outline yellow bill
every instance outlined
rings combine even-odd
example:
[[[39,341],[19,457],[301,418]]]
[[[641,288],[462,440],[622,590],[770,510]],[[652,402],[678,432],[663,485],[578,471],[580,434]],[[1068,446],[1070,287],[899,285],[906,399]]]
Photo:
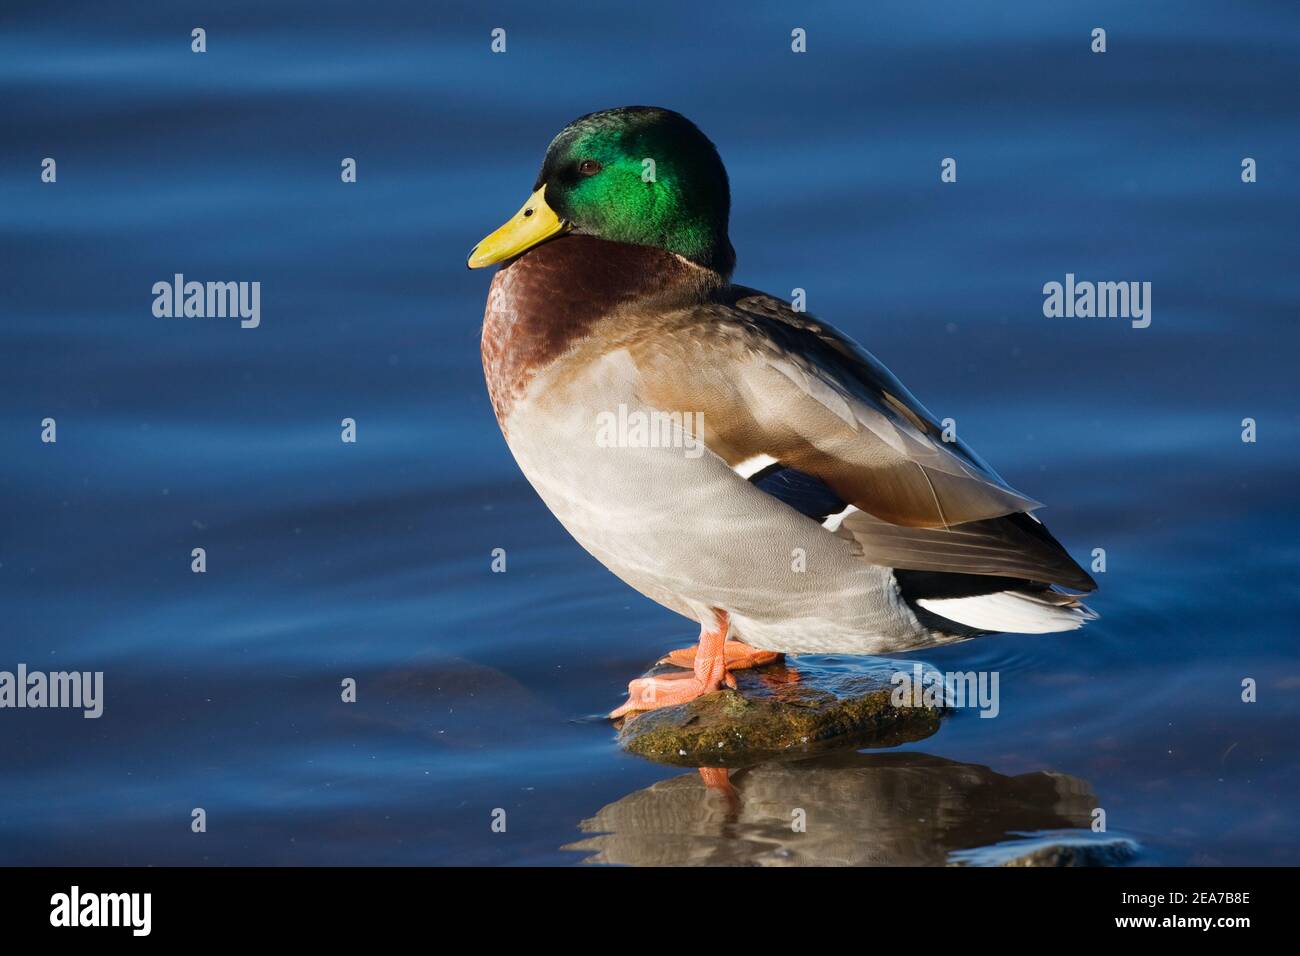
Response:
[[[545,201],[545,184],[534,192],[520,210],[502,226],[484,238],[471,250],[467,265],[472,269],[485,267],[515,256],[553,236],[568,229],[569,225],[558,217]]]

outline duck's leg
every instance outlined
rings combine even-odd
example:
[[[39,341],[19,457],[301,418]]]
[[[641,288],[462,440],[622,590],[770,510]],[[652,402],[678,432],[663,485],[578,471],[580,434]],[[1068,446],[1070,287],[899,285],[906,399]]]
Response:
[[[702,767],[697,769],[705,787],[722,795],[725,799],[729,809],[733,811],[739,807],[739,794],[729,778],[729,770],[722,768],[706,768]]]
[[[634,711],[644,711],[686,702],[720,689],[725,681],[734,687],[734,679],[728,680],[725,644],[730,620],[726,612],[714,610],[712,624],[703,624],[691,672],[636,679],[629,683],[629,700],[610,714],[610,718],[618,718]]]

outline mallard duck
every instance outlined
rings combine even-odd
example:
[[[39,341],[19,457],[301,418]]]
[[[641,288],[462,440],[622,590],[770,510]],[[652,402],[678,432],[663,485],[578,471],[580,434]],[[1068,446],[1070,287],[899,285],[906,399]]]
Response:
[[[592,113],[571,122],[551,141],[531,195],[516,215],[470,250],[470,269],[505,263],[491,281],[482,334],[482,360],[492,408],[517,464],[550,510],[579,543],[629,586],[701,625],[698,646],[668,656],[686,671],[631,681],[628,699],[611,717],[688,701],[734,683],[731,671],[799,653],[870,655],[907,651],[997,632],[1042,633],[1074,629],[1096,616],[1077,599],[1096,584],[1031,512],[1041,505],[1017,491],[928,412],[884,365],[845,335],[780,298],[730,282],[736,258],[728,234],[730,182],[716,148],[692,122],[667,108],[628,107]]]

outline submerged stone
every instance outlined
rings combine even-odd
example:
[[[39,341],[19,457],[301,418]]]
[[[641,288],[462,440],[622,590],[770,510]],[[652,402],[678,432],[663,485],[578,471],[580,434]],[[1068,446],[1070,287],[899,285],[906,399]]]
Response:
[[[800,658],[797,662],[735,672],[738,690],[723,690],[691,702],[636,714],[624,721],[618,740],[623,749],[656,761],[690,767],[734,767],[748,765],[774,757],[849,747],[888,747],[926,738],[938,730],[941,708],[933,706],[895,706],[895,684],[890,679],[900,671],[911,672],[912,662],[844,663],[831,658]],[[656,667],[650,674],[672,672],[672,667]]]

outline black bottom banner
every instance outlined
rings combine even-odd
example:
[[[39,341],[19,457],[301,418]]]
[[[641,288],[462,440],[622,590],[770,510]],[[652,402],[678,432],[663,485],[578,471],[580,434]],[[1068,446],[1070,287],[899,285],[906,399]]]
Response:
[[[651,935],[687,930],[728,935],[740,929],[798,935],[818,931],[817,923],[867,920],[878,931],[934,931],[1043,930],[1074,937],[1186,938],[1191,933],[1226,942],[1257,929],[1282,930],[1288,921],[1282,911],[1296,873],[1286,869],[871,869],[867,870],[573,869],[31,869],[0,870],[0,912],[7,939],[75,935],[79,944],[149,938],[184,943],[213,943],[284,937],[300,943],[373,941],[377,932],[428,933],[441,925],[485,928],[495,946],[509,938],[535,942],[539,931],[587,935],[607,924],[622,931]]]

